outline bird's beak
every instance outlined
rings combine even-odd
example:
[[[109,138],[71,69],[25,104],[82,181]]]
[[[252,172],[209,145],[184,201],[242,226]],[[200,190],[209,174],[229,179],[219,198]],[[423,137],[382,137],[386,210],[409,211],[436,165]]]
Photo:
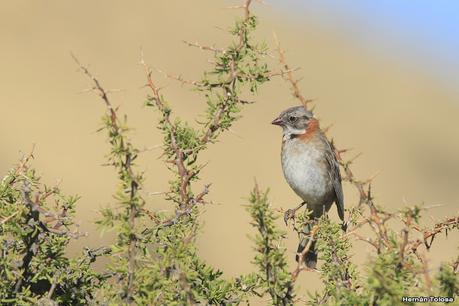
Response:
[[[271,122],[271,124],[281,126],[283,123],[282,119],[279,117],[275,119]]]

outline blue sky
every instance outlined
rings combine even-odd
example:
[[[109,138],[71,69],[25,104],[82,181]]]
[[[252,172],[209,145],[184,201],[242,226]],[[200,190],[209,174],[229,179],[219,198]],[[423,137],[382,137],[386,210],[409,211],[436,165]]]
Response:
[[[363,49],[406,64],[415,66],[443,82],[454,89],[459,88],[459,1],[451,0],[351,0],[283,0],[287,8],[292,11],[296,18],[306,18],[315,22],[326,30],[345,35],[353,43],[357,44]]]

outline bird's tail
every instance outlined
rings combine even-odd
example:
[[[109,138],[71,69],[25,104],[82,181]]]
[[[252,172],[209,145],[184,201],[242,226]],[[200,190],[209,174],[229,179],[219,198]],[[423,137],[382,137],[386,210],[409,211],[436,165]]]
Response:
[[[296,258],[297,263],[300,259],[300,256],[305,249],[308,245],[310,240],[311,239],[310,234],[312,228],[312,224],[309,223],[304,226],[303,231],[303,232],[300,236],[300,242],[298,246]],[[308,268],[315,269],[317,264],[317,254],[315,246],[316,242],[317,241],[313,240],[309,247],[309,248],[304,255],[302,259],[305,264]]]

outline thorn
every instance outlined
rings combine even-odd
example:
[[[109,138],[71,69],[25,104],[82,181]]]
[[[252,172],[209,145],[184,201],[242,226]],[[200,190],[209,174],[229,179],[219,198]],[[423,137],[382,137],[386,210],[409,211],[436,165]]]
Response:
[[[364,184],[367,184],[372,182],[381,172],[381,170],[378,170],[376,173],[371,176],[366,180],[362,183]]]
[[[246,6],[244,5],[239,5],[237,6],[229,6],[225,8],[228,9],[243,9],[244,7],[244,10]]]
[[[426,210],[434,208],[446,206],[445,204],[432,204],[434,205],[427,206],[422,209]]]
[[[353,148],[348,148],[339,150],[338,151],[339,154],[344,153],[350,152],[351,151],[355,149]]]
[[[335,124],[330,124],[330,125],[326,127],[323,129],[324,133],[327,133],[334,125]]]
[[[236,137],[240,139],[245,139],[235,131],[233,129],[229,128],[228,131],[232,134],[236,136]]]
[[[260,192],[258,183],[256,177],[254,177],[254,192],[256,195],[257,199],[261,198],[260,197]]]
[[[364,153],[359,152],[361,153],[356,154],[354,157],[349,160],[348,161],[349,164],[353,162],[363,154]]]

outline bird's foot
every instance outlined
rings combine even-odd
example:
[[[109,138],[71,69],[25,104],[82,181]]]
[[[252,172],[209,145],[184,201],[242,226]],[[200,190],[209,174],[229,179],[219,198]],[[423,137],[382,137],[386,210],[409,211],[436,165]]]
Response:
[[[289,210],[285,211],[284,216],[284,221],[287,226],[288,226],[288,222],[290,219],[294,219],[296,211],[296,209],[287,209]]]
[[[341,226],[341,228],[345,233],[347,230],[349,221],[348,223],[348,221],[344,221]]]
[[[290,219],[294,219],[295,217],[296,212],[302,207],[306,204],[306,202],[302,202],[300,205],[293,209],[288,209],[284,214],[284,221],[287,226],[288,226],[288,222]]]

